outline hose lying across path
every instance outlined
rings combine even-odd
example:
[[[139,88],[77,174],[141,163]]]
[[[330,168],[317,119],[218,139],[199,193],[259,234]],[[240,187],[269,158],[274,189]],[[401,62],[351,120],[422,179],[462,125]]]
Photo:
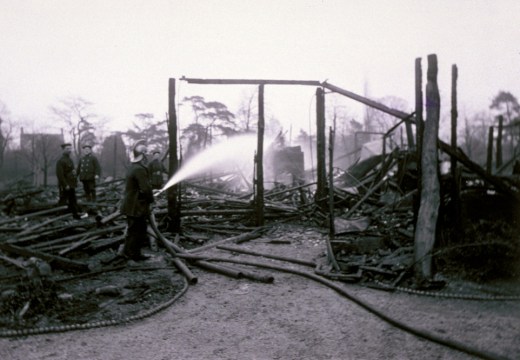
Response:
[[[308,272],[296,269],[266,263],[220,257],[200,256],[200,258],[209,261],[226,262],[275,270],[302,276],[320,283],[334,290],[340,294],[363,308],[373,314],[392,325],[400,329],[419,337],[471,355],[486,359],[506,359],[508,358],[485,350],[478,349],[455,340],[450,339],[439,336],[427,330],[415,328],[391,317],[387,315],[380,310],[357,297],[351,294],[342,287],[335,283],[321,276]],[[194,259],[195,255],[186,255],[187,258]],[[180,253],[178,256],[183,257]]]
[[[316,281],[334,290],[342,296],[350,300],[381,319],[398,328],[419,337],[471,355],[486,359],[506,359],[508,358],[485,350],[481,350],[454,340],[439,336],[427,330],[413,327],[391,317],[380,310],[348,292],[336,283],[313,273],[292,268],[259,262],[201,255],[196,255],[172,251],[177,257],[192,260],[196,263],[212,261],[232,263],[269,269],[297,275]],[[15,330],[0,331],[0,337],[22,336],[65,331],[118,325],[145,318],[150,316],[170,306],[187,291],[189,283],[196,284],[197,279],[190,271],[183,267],[177,259],[176,266],[185,274],[183,289],[170,300],[144,312],[123,319],[113,320],[106,320],[88,323],[46,327]],[[155,232],[160,236],[165,246],[174,245],[165,239],[157,229],[155,221],[152,221]],[[302,265],[311,266],[310,262],[286,258],[281,260],[288,261]],[[251,251],[242,251],[250,255],[267,256],[267,254],[262,254]],[[238,249],[220,247],[224,250],[234,251]]]

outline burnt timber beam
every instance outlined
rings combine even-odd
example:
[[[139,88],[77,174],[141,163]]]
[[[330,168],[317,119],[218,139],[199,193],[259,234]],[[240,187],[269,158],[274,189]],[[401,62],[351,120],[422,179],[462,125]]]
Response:
[[[417,97],[417,91],[422,88],[421,67],[420,57],[415,61],[416,71],[416,107],[415,116],[395,109],[390,108],[382,104],[329,83],[310,80],[257,80],[235,79],[205,79],[187,78],[183,76],[180,80],[195,84],[229,84],[256,85],[260,84],[281,85],[299,85],[320,86],[329,90],[340,94],[390,115],[414,124],[418,126],[417,137],[420,137],[422,133],[422,114],[423,110],[421,106],[417,108],[418,103],[422,98],[422,90]],[[453,156],[457,156],[457,160],[465,165],[470,164],[468,168],[475,172],[486,180],[491,178],[492,182],[490,181],[500,192],[508,194],[513,194],[518,197],[516,193],[503,184],[499,179],[487,176],[484,169],[481,168],[459,152],[450,149],[450,145],[439,139],[438,143],[441,150]],[[418,139],[416,147],[420,148],[422,140]],[[421,120],[418,125],[417,118]],[[418,149],[419,155],[422,151]]]
[[[409,114],[395,109],[390,108],[382,104],[375,101],[346,90],[326,82],[324,82],[320,85],[329,90],[340,94],[371,107],[395,117],[409,121],[413,121],[409,116]]]
[[[251,79],[209,79],[191,78],[187,78],[183,76],[179,79],[185,81],[192,84],[212,84],[235,85],[296,85],[317,86],[321,86],[321,83],[319,81],[309,80],[281,80]]]
[[[325,124],[325,100],[323,88],[319,87],[316,90],[316,134],[317,180],[317,188],[315,196],[316,201],[323,202],[327,195],[326,162],[326,147]]]
[[[212,79],[190,78],[184,76],[179,79],[192,84],[207,84],[230,85],[300,85],[322,87],[345,96],[351,99],[362,103],[366,105],[393,116],[407,121],[413,123],[413,119],[410,118],[410,114],[394,109],[388,107],[382,104],[334,85],[329,83],[326,81],[322,82],[314,80],[287,80],[265,79]]]
[[[478,164],[474,162],[459,148],[457,150],[453,150],[451,146],[440,140],[438,140],[438,145],[440,150],[455,158],[459,162],[463,165],[469,170],[481,177],[485,181],[492,185],[499,192],[513,197],[520,201],[520,194],[514,190],[505,183],[498,177],[493,175],[486,172],[486,169],[483,168]]]
[[[80,262],[63,257],[53,255],[39,251],[34,250],[5,243],[0,243],[0,250],[13,254],[20,255],[24,257],[36,257],[48,262],[54,267],[58,267],[64,269],[72,270],[85,271],[85,272],[90,270],[87,263]]]
[[[258,123],[257,146],[257,152],[255,158],[256,166],[255,197],[256,219],[256,226],[263,226],[265,221],[264,216],[264,188],[263,155],[264,133],[265,124],[264,109],[264,85],[260,84],[258,90]]]

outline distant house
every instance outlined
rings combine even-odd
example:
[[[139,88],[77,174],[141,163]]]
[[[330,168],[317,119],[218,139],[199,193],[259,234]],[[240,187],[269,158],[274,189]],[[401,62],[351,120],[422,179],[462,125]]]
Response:
[[[25,133],[22,127],[20,135],[20,145],[23,161],[27,162],[32,174],[32,183],[36,186],[44,186],[57,183],[54,169],[56,162],[61,155],[61,149],[60,145],[64,143],[64,137],[63,132],[59,134],[37,133],[33,134]]]

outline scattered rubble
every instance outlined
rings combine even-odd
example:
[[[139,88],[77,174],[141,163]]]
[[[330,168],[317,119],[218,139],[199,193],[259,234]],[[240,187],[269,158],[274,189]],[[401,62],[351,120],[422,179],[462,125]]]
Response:
[[[167,203],[164,193],[157,197],[154,207],[154,226],[149,230],[152,259],[142,264],[123,264],[111,263],[124,241],[126,224],[118,211],[123,182],[119,179],[99,184],[97,204],[79,201],[86,215],[81,220],[73,220],[64,207],[56,206],[57,192],[55,188],[19,190],[1,193],[0,244],[0,329],[25,329],[36,326],[49,328],[70,324],[88,324],[133,318],[143,311],[151,311],[181,292],[185,286],[182,266],[187,264],[233,276],[268,282],[273,277],[232,266],[220,266],[196,256],[197,252],[215,247],[237,253],[242,250],[229,245],[253,240],[272,245],[294,243],[297,252],[297,239],[308,238],[320,247],[329,241],[337,269],[326,255],[314,263],[315,273],[339,281],[354,282],[387,290],[399,288],[433,291],[449,288],[449,280],[465,278],[475,281],[483,281],[499,277],[520,277],[520,243],[518,233],[519,206],[516,199],[498,194],[492,186],[463,177],[461,191],[462,219],[455,219],[447,185],[440,212],[441,236],[432,254],[437,276],[427,283],[416,283],[413,278],[414,252],[414,215],[417,175],[408,164],[413,160],[408,153],[396,151],[386,157],[376,156],[337,174],[334,180],[334,234],[327,230],[330,220],[327,203],[314,198],[315,183],[290,185],[278,184],[265,192],[265,215],[268,225],[255,227],[253,197],[248,188],[238,192],[228,175],[216,175],[205,182],[183,182],[181,204],[182,234],[172,234],[167,231],[168,216]],[[270,238],[277,223],[307,230],[287,234],[284,238]],[[502,181],[515,194],[519,188],[518,179],[508,177]],[[443,182],[449,185],[451,179],[443,177]]]

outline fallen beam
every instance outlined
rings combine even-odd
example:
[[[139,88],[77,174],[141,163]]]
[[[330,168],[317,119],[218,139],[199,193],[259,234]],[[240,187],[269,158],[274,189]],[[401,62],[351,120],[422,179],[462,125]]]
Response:
[[[289,262],[314,268],[316,266],[315,262],[311,261],[303,260],[270,254],[259,252],[241,248],[231,246],[223,245],[219,245],[216,249],[226,250],[226,251],[239,253],[262,257]]]
[[[67,208],[67,206],[63,205],[65,206],[61,206],[50,209],[43,210],[35,212],[17,216],[0,221],[0,226],[3,225],[25,219],[38,216],[51,214],[54,213],[68,209]]]
[[[228,238],[209,244],[186,251],[186,253],[195,253],[207,250],[216,247],[225,243],[233,242],[238,243],[244,242],[250,240],[260,237],[264,228],[258,228],[251,232],[235,236]]]
[[[496,190],[504,194],[512,196],[519,200],[520,200],[520,194],[512,189],[508,186],[499,178],[493,175],[488,173],[479,165],[475,163],[471,160],[458,148],[456,152],[450,145],[439,140],[438,145],[441,150],[454,158],[468,169],[473,172],[479,176],[484,180],[495,187]]]
[[[57,267],[68,270],[89,271],[88,264],[81,262],[68,259],[60,256],[56,256],[46,253],[17,246],[9,244],[4,243],[0,243],[0,250],[10,253],[20,255],[26,257],[36,257],[41,259],[51,264],[55,264]]]

